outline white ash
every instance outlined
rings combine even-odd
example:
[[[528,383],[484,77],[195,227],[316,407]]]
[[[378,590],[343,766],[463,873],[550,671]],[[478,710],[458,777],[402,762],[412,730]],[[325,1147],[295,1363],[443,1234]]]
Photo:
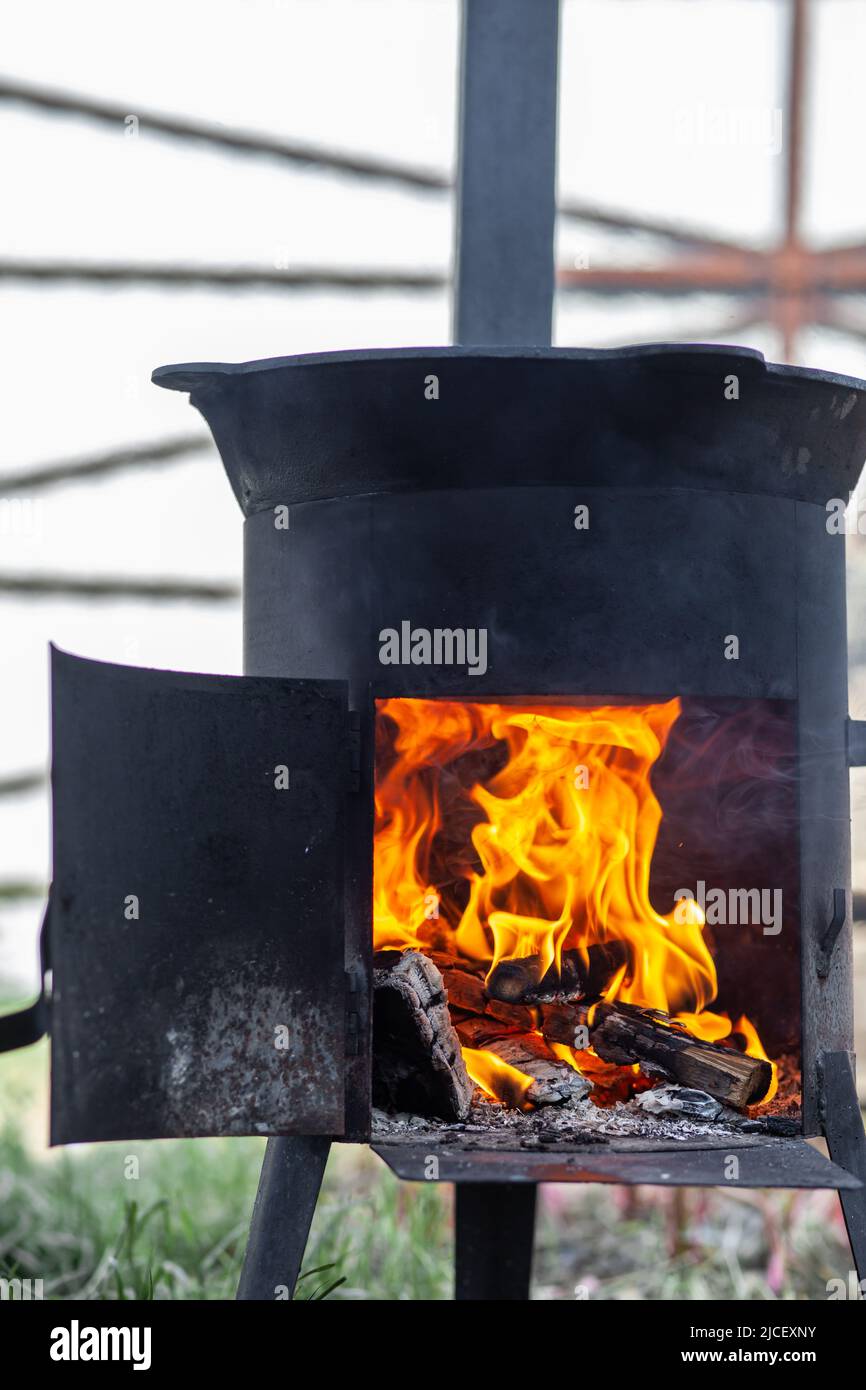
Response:
[[[627,1102],[618,1102],[611,1107],[602,1109],[587,1102],[587,1108],[595,1114],[586,1121],[598,1134],[610,1137],[635,1137],[653,1139],[678,1139],[701,1138],[737,1129],[739,1117],[729,1110],[722,1117],[712,1121],[675,1113],[651,1114],[637,1104],[637,1097]]]
[[[698,1120],[714,1121],[722,1117],[725,1108],[722,1103],[703,1091],[674,1085],[663,1085],[642,1093],[636,1097],[636,1103],[644,1112],[656,1117],[680,1116]]]
[[[547,1105],[534,1111],[522,1112],[491,1100],[477,1089],[466,1122],[446,1124],[408,1113],[388,1114],[379,1110],[373,1110],[373,1139],[416,1136],[447,1142],[462,1135],[476,1138],[482,1147],[484,1141],[530,1147],[547,1143],[570,1143],[574,1145],[603,1142],[609,1138],[628,1137],[651,1139],[699,1139],[739,1130],[744,1124],[744,1117],[706,1097],[720,1112],[714,1120],[697,1117],[672,1108],[661,1113],[650,1113],[647,1107],[636,1102],[652,1092],[602,1109],[586,1098],[559,1105]],[[669,1092],[684,1091],[693,1096],[689,1088],[670,1087],[661,1088]],[[672,1107],[675,1099],[668,1095],[667,1104]]]

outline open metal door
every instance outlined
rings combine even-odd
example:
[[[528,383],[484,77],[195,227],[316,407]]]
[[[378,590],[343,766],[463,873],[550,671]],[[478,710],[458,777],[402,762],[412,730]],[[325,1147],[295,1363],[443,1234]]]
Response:
[[[52,651],[54,872],[48,936],[52,981],[52,1143],[206,1135],[342,1135],[345,1103],[344,806],[351,775],[345,682],[209,676],[131,668],[84,660]]]

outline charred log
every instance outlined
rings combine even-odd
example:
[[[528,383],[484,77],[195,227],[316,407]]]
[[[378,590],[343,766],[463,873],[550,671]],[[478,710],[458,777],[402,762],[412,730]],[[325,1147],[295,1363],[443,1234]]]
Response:
[[[425,952],[434,962],[443,974],[448,970],[455,969],[471,975],[476,975],[483,979],[486,973],[486,967],[484,962],[456,956],[449,951],[434,949],[427,950],[425,946]]]
[[[464,1065],[459,1040],[450,1019],[444,982],[435,964],[417,950],[380,952],[374,957],[373,984],[373,1104],[384,1110],[408,1110],[418,1114],[452,1121],[466,1119],[475,1088]]]
[[[575,949],[563,951],[560,971],[553,965],[542,974],[540,957],[532,956],[499,962],[486,981],[487,994],[493,999],[509,1003],[525,1003],[585,1000],[599,997],[619,970],[628,962],[627,944],[619,939],[590,946],[586,952]]]
[[[487,1015],[500,1022],[508,1024],[520,1031],[529,1032],[535,1027],[536,1020],[534,1011],[525,1005],[507,1004],[488,997],[483,978],[457,969],[442,967],[440,972],[446,988],[449,1006],[476,1015]]]
[[[507,1064],[533,1079],[532,1084],[525,1094],[525,1100],[539,1106],[583,1099],[591,1090],[591,1083],[565,1062],[559,1060],[539,1035],[532,1033],[492,1039],[486,1045],[487,1049]]]
[[[543,1005],[541,1030],[545,1038],[582,1049],[590,1043],[597,1055],[606,1061],[620,1065],[640,1064],[650,1074],[672,1080],[685,1087],[702,1091],[739,1111],[761,1100],[769,1087],[772,1075],[770,1062],[749,1056],[721,1044],[698,1039],[663,1013],[624,1003]]]
[[[498,1020],[490,1015],[481,1016],[456,1012],[452,1011],[452,1020],[461,1044],[475,1049],[486,1048],[494,1040],[522,1034],[526,1029]]]

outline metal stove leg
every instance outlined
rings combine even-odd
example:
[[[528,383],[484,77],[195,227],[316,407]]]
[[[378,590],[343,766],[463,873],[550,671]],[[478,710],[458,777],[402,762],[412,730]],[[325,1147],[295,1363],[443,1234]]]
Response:
[[[272,1301],[293,1293],[303,1257],[330,1147],[330,1140],[323,1137],[272,1138],[268,1141],[252,1215],[249,1237],[237,1293],[237,1300]]]
[[[457,1183],[456,1188],[456,1228],[455,1295],[457,1301],[527,1301],[529,1296],[537,1190],[535,1184],[487,1183]]]
[[[831,1159],[861,1180],[864,1186],[856,1190],[839,1193],[849,1239],[859,1280],[866,1280],[866,1136],[857,1095],[852,1062],[847,1051],[824,1052],[821,1059],[823,1087],[823,1124]]]

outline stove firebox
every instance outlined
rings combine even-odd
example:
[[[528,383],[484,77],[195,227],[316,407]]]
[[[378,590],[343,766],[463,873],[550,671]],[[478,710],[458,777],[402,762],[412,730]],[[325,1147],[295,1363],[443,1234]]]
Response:
[[[374,965],[373,1098],[381,1107],[451,1120],[503,1126],[501,1109],[534,1114],[548,1105],[550,1139],[597,1132],[691,1137],[718,1121],[749,1132],[800,1132],[799,883],[795,725],[786,702],[681,700],[677,697],[653,703],[391,699],[377,701],[373,913]],[[493,1105],[471,1104],[473,1083]],[[589,1096],[597,1109],[575,1104]]]

